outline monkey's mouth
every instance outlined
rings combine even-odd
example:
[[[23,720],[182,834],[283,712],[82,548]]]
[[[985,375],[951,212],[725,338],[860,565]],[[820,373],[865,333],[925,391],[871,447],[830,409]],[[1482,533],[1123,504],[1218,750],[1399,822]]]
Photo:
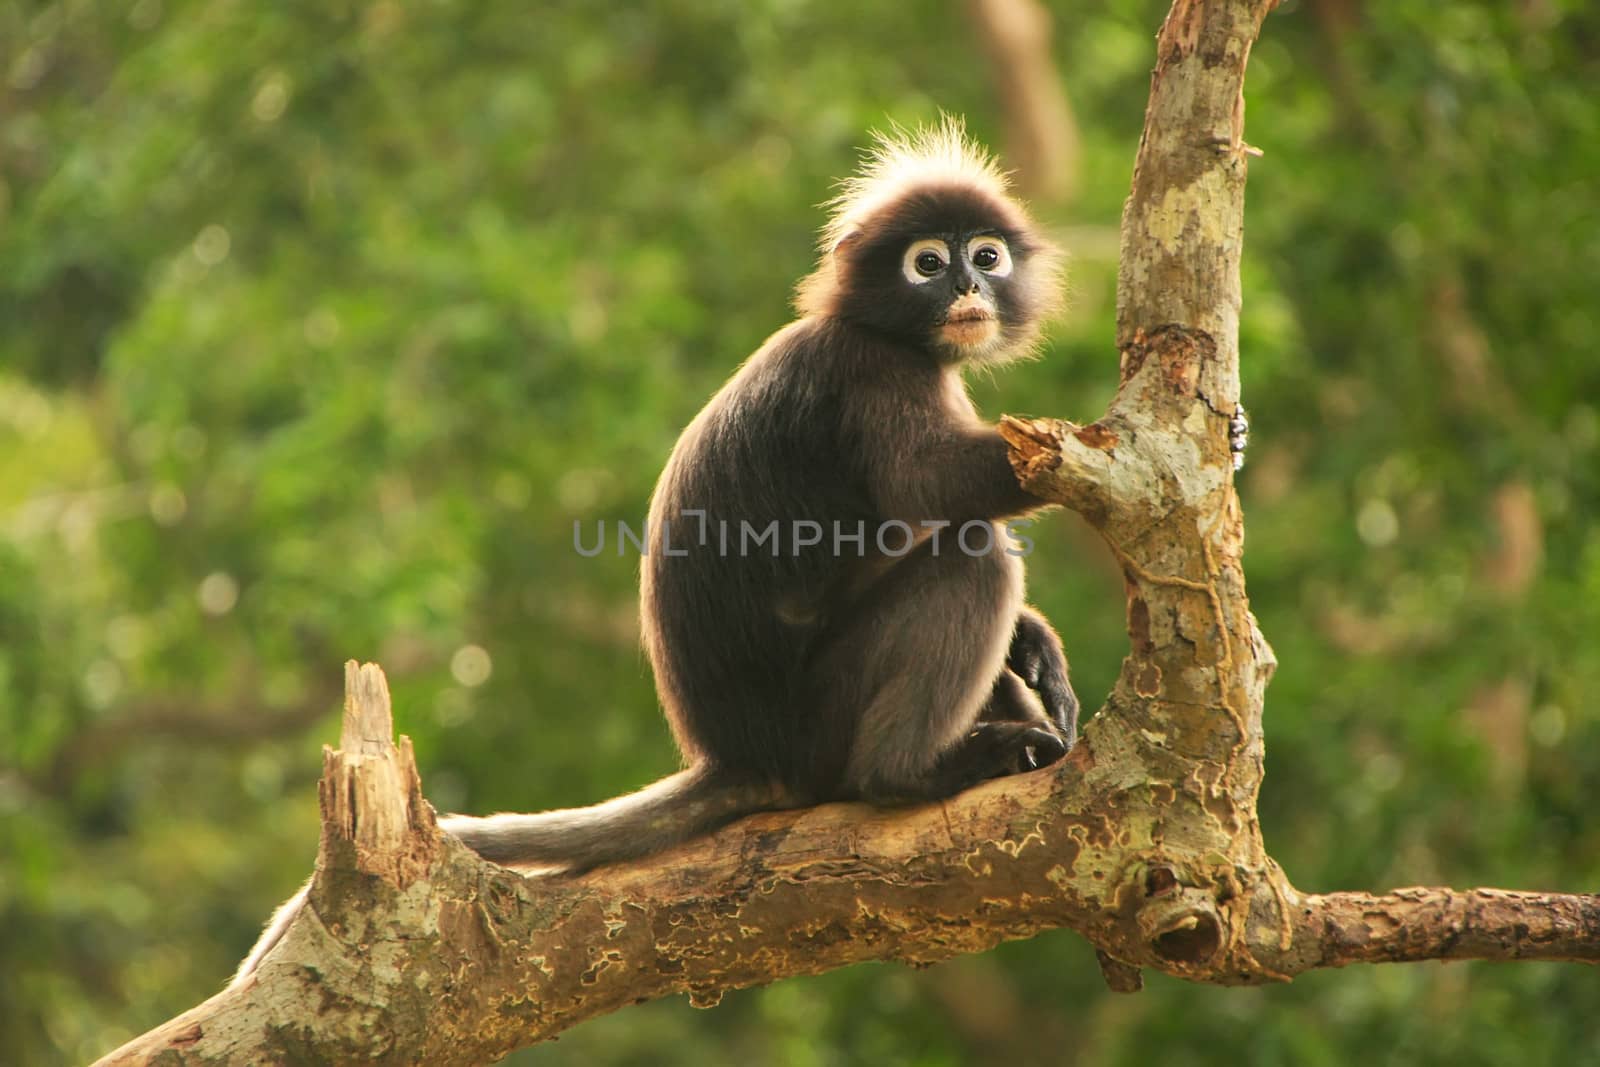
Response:
[[[952,309],[947,315],[939,330],[941,337],[946,343],[963,348],[986,345],[994,341],[999,332],[999,322],[993,311],[984,306],[969,306]]]

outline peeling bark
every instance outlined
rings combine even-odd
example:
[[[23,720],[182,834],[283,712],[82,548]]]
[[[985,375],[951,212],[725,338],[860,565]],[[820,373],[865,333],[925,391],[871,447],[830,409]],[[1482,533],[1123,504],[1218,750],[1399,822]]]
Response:
[[[1249,610],[1242,567],[1243,521],[1233,486],[1227,422],[1238,402],[1239,262],[1246,163],[1241,86],[1249,49],[1272,0],[1177,0],[1161,30],[1149,108],[1124,218],[1118,321],[1121,385],[1105,416],[1087,427],[1049,420],[1003,422],[1018,477],[1033,493],[1077,510],[1105,539],[1124,571],[1130,649],[1113,692],[1066,761],[1044,771],[988,783],[945,802],[891,812],[841,804],[754,817],[655,857],[570,878],[525,878],[482,861],[439,832],[421,795],[407,740],[389,745],[388,699],[376,667],[346,672],[350,707],[340,751],[325,759],[322,845],[309,903],[252,977],[111,1054],[101,1063],[488,1062],[605,1012],[679,991],[708,1006],[724,991],[870,959],[928,963],[1065,925],[1091,941],[1112,989],[1136,991],[1143,967],[1217,985],[1281,981],[1313,968],[1426,959],[1600,959],[1600,897],[1410,888],[1383,894],[1300,895],[1265,851],[1255,810],[1263,759],[1262,703],[1275,661]]]

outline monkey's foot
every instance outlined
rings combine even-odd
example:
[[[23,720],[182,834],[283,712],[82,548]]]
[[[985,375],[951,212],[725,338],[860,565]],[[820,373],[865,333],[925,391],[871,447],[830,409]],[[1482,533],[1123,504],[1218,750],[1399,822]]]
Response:
[[[1068,744],[1056,729],[1023,722],[990,722],[980,724],[968,737],[966,744],[958,752],[955,763],[972,785],[982,780],[1035,770],[1060,760],[1068,752]]]
[[[1064,758],[1071,746],[1072,739],[1062,737],[1058,730],[1047,730],[1034,728],[1033,732],[1044,735],[1045,741],[1041,744],[1028,744],[1023,747],[1015,773],[1024,773],[1047,766]]]
[[[1059,640],[1042,617],[1032,609],[1026,609],[1020,614],[1008,654],[1007,667],[1039,698],[1050,721],[1056,726],[1065,745],[1070,749],[1075,742],[1079,703],[1070,682],[1067,663]]]
[[[1041,677],[1034,689],[1051,720],[1062,743],[1069,749],[1076,743],[1079,703],[1065,671],[1051,673]]]

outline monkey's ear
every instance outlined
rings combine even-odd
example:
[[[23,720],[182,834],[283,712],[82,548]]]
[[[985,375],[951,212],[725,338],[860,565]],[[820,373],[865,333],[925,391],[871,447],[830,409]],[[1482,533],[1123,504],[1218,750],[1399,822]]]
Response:
[[[834,242],[830,251],[832,256],[837,257],[847,252],[851,246],[858,242],[862,232],[857,228],[846,232]]]
[[[859,227],[842,234],[827,247],[815,270],[800,281],[795,290],[795,307],[802,316],[827,313],[833,309],[838,295],[840,274],[848,273],[846,258],[860,238]]]

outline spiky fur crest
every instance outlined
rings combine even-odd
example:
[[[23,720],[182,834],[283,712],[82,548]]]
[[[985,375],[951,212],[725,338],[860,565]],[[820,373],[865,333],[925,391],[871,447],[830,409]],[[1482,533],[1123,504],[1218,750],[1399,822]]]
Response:
[[[916,189],[931,186],[963,186],[1001,201],[1009,200],[1009,178],[987,150],[968,137],[962,118],[946,114],[934,125],[909,130],[893,124],[887,132],[872,131],[873,145],[856,174],[839,181],[839,192],[823,205],[830,215],[819,242],[823,254],[829,253],[873,216]]]

